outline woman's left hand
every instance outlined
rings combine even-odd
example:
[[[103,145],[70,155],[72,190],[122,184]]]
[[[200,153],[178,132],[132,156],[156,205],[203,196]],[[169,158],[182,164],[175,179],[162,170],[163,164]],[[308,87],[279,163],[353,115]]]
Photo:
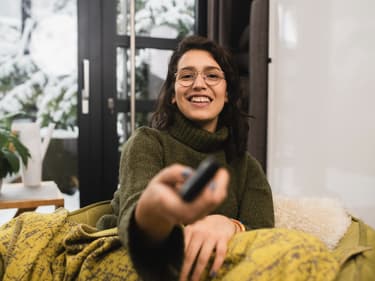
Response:
[[[227,250],[227,246],[228,242],[235,233],[236,231],[236,227],[230,219],[222,215],[209,215],[192,224],[188,225],[184,228],[185,242],[185,258],[180,277],[180,281],[186,281],[191,270],[191,281],[198,281],[210,258],[213,252],[215,252],[215,258],[209,274],[213,277],[221,266],[224,260]]]

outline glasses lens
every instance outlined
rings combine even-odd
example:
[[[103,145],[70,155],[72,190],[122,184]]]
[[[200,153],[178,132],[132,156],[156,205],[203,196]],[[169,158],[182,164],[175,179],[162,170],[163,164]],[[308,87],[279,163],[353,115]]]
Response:
[[[187,87],[192,85],[200,72],[199,72],[192,70],[182,70],[178,72],[177,71],[176,78],[177,82],[182,86]],[[221,71],[217,69],[208,69],[210,70],[205,70],[201,73],[202,77],[208,85],[213,86],[219,83],[224,77],[222,71]]]
[[[196,72],[189,70],[183,70],[179,72],[178,72],[176,77],[179,84],[186,87],[192,85],[195,80],[196,74]]]
[[[216,69],[212,69],[214,70],[208,70],[203,72],[203,76],[205,80],[208,85],[214,85],[218,84],[221,80],[222,78],[223,80],[222,72]]]

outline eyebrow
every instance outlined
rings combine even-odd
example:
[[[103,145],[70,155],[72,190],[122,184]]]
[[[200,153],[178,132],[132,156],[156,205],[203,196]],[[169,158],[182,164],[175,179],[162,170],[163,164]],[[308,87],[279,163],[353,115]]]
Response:
[[[185,67],[184,67],[180,69],[176,70],[178,71],[185,70],[191,70],[196,71],[197,69],[195,67],[191,66],[187,66]],[[220,68],[216,66],[207,66],[202,69],[204,70],[211,70],[215,69],[221,71],[222,71],[221,68]]]

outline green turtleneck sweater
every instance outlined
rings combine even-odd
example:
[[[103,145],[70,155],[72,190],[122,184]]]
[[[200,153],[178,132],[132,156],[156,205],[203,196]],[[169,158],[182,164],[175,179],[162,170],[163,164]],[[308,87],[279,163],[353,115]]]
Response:
[[[174,123],[166,132],[146,127],[138,128],[124,146],[120,164],[120,188],[115,194],[112,204],[114,215],[102,217],[98,223],[98,228],[106,228],[111,227],[117,222],[120,238],[124,246],[129,249],[135,267],[144,280],[173,280],[178,277],[178,273],[183,259],[183,234],[181,228],[176,227],[163,245],[156,245],[147,244],[147,240],[137,228],[134,222],[134,210],[138,199],[152,177],[165,167],[174,163],[180,163],[194,168],[209,155],[214,155],[222,165],[230,171],[230,182],[226,199],[213,213],[222,215],[240,220],[248,229],[254,229],[274,226],[273,200],[270,187],[260,166],[256,160],[247,153],[227,163],[224,148],[228,133],[227,128],[220,128],[216,133],[211,133],[196,127],[180,114],[176,114]]]

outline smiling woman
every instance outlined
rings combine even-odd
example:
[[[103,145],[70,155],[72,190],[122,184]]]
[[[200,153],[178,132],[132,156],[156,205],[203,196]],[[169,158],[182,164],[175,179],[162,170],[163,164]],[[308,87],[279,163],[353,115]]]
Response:
[[[218,64],[209,52],[204,50],[196,50],[192,49],[184,54],[180,59],[177,67],[175,89],[175,93],[172,99],[172,103],[177,105],[182,114],[207,131],[214,132],[217,126],[219,115],[228,99],[226,93],[226,82],[224,78],[223,72]]]
[[[112,200],[113,214],[104,216],[98,222],[97,227],[104,228],[118,225],[120,239],[123,245],[128,248],[137,272],[146,280],[155,280],[155,275],[162,280],[175,280],[180,273],[181,280],[186,280],[190,271],[193,275],[192,280],[198,280],[206,265],[211,274],[216,274],[221,267],[227,250],[227,243],[235,233],[247,229],[265,228],[273,226],[273,210],[271,190],[257,161],[246,152],[248,126],[247,117],[239,108],[241,93],[239,87],[239,78],[231,55],[223,48],[207,38],[196,36],[190,36],[182,40],[170,59],[167,76],[159,95],[157,108],[152,118],[152,128],[144,127],[137,130],[124,146],[120,164],[120,188]],[[176,163],[195,168],[207,156],[214,156],[225,170],[217,173],[225,178],[226,170],[230,171],[231,180],[228,186],[225,201],[222,196],[225,192],[227,179],[218,180],[215,188],[205,189],[206,200],[204,195],[198,197],[192,206],[181,201],[173,190],[180,184],[167,189],[159,189],[155,186],[148,186],[154,175],[164,168]],[[189,170],[185,170],[185,177],[189,176]],[[185,225],[183,230],[179,227],[181,223]],[[184,180],[175,174],[178,181]],[[213,252],[213,260],[208,261]],[[159,253],[163,253],[162,260]]]
[[[228,146],[228,150],[234,153],[228,153],[228,157],[231,158],[230,154],[236,154],[235,147],[239,150],[246,151],[247,140],[248,124],[247,115],[242,112],[241,108],[243,108],[241,96],[240,83],[237,69],[231,58],[231,55],[224,49],[205,40],[200,41],[199,37],[190,37],[190,40],[186,39],[178,51],[173,54],[169,63],[169,67],[166,80],[163,86],[156,110],[152,120],[152,125],[157,128],[164,129],[173,123],[175,107],[173,103],[186,105],[186,109],[193,108],[199,113],[200,104],[197,102],[208,101],[201,106],[210,110],[215,109],[220,125],[230,128],[231,136]],[[205,113],[204,110],[200,110],[203,119],[215,113]],[[193,96],[196,102],[195,106],[187,100]],[[182,77],[186,70],[192,71],[187,77]],[[190,80],[189,83],[182,82],[182,80]],[[210,73],[216,69],[219,72]],[[215,120],[213,123],[209,122],[215,127]],[[213,120],[217,119],[213,116]]]

